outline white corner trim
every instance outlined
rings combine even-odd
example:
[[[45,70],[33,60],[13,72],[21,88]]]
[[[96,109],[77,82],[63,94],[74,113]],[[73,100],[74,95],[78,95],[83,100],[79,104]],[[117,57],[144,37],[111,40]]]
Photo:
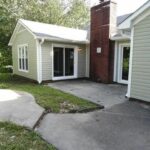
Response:
[[[134,38],[134,26],[131,31],[131,39],[130,52],[130,56],[129,65],[130,63],[129,68],[129,76],[128,87],[126,96],[129,98],[130,98],[131,94],[131,86],[132,74],[132,70],[133,56],[133,48],[134,40],[133,42]]]
[[[114,68],[113,81],[116,82],[117,82],[117,55],[118,47],[118,43],[119,42],[115,41],[115,45],[114,56]]]
[[[40,42],[37,38],[36,40],[37,50],[37,80],[40,85],[42,82],[42,45],[44,41],[44,38],[43,40],[42,38]]]

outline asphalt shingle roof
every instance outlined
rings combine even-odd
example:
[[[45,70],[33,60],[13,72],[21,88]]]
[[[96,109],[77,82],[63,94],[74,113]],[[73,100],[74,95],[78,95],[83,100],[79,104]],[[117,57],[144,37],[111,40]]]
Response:
[[[117,17],[117,26],[127,19],[129,16],[133,14],[134,13],[130,13],[128,14],[127,14],[120,16]]]

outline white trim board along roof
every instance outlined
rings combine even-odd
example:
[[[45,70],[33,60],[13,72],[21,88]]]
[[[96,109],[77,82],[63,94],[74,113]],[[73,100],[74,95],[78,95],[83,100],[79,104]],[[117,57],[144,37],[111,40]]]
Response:
[[[12,45],[13,41],[15,38],[16,32],[20,25],[24,26],[35,38],[39,39],[43,38],[47,40],[56,41],[65,42],[78,43],[82,43],[84,44],[89,43],[88,36],[88,31],[64,27],[62,26],[54,25],[43,23],[37,22],[21,19],[19,19],[19,20],[12,36],[10,40],[8,45]]]
[[[133,24],[131,24],[133,20],[143,12],[148,9],[150,9],[150,0],[149,0],[145,3],[139,8],[131,15],[124,20],[118,27],[120,29],[127,29],[131,28],[131,25]]]

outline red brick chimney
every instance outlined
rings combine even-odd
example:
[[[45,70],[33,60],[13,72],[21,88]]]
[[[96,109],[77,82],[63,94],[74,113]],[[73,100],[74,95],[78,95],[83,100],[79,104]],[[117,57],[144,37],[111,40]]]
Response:
[[[91,48],[90,56],[91,60],[90,69],[90,75],[91,79],[99,82],[108,83],[112,82],[113,78],[113,72],[114,52],[114,42],[110,41],[110,36],[116,29],[116,22],[117,18],[116,13],[116,3],[112,1],[108,0],[110,1],[103,0],[105,1],[100,1],[100,4],[91,8],[91,29],[90,44],[91,42],[90,50]]]

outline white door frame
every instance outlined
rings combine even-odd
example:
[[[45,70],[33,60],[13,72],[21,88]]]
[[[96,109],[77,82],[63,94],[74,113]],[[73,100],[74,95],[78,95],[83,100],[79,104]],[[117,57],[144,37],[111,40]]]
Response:
[[[126,47],[130,47],[130,43],[121,43],[123,44],[119,44],[119,54],[118,67],[118,80],[117,78],[118,83],[127,84],[128,84],[128,81],[127,80],[123,80],[122,77],[123,61],[123,48]]]
[[[78,51],[77,46],[72,45],[58,44],[52,44],[52,80],[56,81],[57,80],[62,80],[73,79],[77,78],[78,62],[77,64],[78,60]],[[64,49],[66,48],[70,48],[74,49],[74,75],[72,76],[63,76],[65,75],[58,77],[54,77],[54,47],[60,47]]]

